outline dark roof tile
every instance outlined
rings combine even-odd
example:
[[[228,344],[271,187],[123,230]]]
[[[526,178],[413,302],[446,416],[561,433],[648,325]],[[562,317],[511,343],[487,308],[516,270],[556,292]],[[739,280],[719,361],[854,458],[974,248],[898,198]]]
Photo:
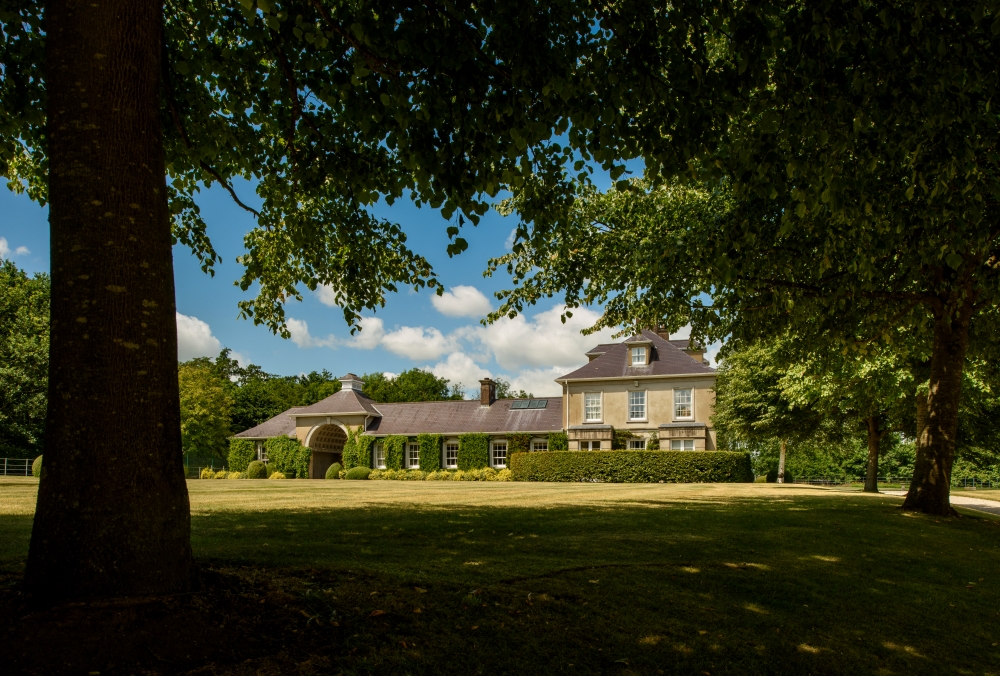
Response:
[[[294,434],[295,430],[295,420],[290,415],[302,410],[305,407],[293,407],[254,427],[234,435],[235,437],[246,438],[269,438],[281,436],[290,436]]]
[[[652,342],[650,365],[633,367],[628,364],[628,349],[624,343],[599,346],[606,349],[603,354],[580,368],[557,379],[557,381],[596,378],[625,378],[637,376],[672,375],[688,375],[715,374],[715,369],[694,360],[680,348],[649,330],[643,330],[640,336]]]

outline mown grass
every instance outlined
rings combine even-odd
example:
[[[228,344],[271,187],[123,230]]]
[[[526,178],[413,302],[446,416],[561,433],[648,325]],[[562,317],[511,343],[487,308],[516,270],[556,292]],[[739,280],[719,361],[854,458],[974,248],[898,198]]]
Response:
[[[350,673],[567,673],[1000,674],[1000,520],[965,510],[961,519],[937,519],[901,513],[900,499],[806,487],[766,485],[572,485],[375,482],[192,481],[193,544],[198,558],[224,572],[251,580],[268,577],[328,629],[335,620],[341,634],[330,633],[330,652],[309,662]],[[0,480],[0,563],[9,570],[21,566],[26,552],[34,484]]]

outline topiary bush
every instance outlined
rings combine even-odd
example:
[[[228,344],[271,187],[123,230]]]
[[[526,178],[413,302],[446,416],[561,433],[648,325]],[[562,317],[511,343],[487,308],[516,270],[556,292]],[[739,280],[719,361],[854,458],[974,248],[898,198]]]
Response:
[[[340,464],[335,462],[327,470],[325,475],[325,479],[340,479],[340,473],[343,469]]]
[[[348,480],[367,480],[372,470],[365,467],[356,467],[349,470],[347,470],[345,478]]]
[[[602,451],[586,452],[566,451],[561,452],[518,454],[510,465],[513,479],[519,481],[578,481],[620,483],[631,482],[659,482],[682,483],[705,482],[753,482],[749,453],[710,451],[687,452],[681,451]]]
[[[256,459],[256,449],[255,442],[251,440],[242,438],[231,438],[229,441],[229,452],[227,458],[230,469],[239,472],[246,471],[250,463]]]
[[[246,472],[248,479],[266,479],[268,475],[266,464],[258,460],[254,460],[248,464]]]
[[[285,436],[270,438],[264,443],[269,463],[275,471],[283,473],[286,477],[295,478],[307,478],[311,451],[296,439]]]
[[[31,466],[32,476],[36,478],[40,478],[42,474],[42,457],[44,456],[40,455],[36,458],[35,458]]]
[[[404,462],[404,453],[408,437],[400,435],[392,435],[386,437],[382,440],[386,469],[398,470],[403,468]]]
[[[472,470],[488,467],[489,463],[489,451],[491,435],[486,433],[470,433],[459,435],[459,445],[457,463],[459,470]]]
[[[778,473],[778,469],[773,469],[768,471],[765,477],[765,481],[768,483],[777,483]],[[784,473],[784,483],[794,483],[794,479],[792,474],[786,469]]]
[[[548,436],[548,451],[568,451],[568,435],[564,432],[551,432]]]
[[[417,442],[419,445],[419,467],[422,472],[433,472],[441,469],[441,458],[443,446],[443,436],[438,434],[421,434],[417,436]]]
[[[766,483],[767,479],[766,475],[759,475],[761,476],[756,476],[754,480],[755,483]]]

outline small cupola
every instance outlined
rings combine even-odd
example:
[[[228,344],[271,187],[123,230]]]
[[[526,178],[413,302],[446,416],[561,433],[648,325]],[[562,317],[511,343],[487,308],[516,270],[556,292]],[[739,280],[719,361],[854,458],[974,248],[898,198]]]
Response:
[[[359,392],[363,392],[363,381],[356,375],[352,373],[349,373],[339,379],[342,385],[342,390],[353,390]]]
[[[632,367],[644,367],[650,364],[652,348],[652,340],[640,334],[630,338],[623,342],[627,348],[627,366]]]

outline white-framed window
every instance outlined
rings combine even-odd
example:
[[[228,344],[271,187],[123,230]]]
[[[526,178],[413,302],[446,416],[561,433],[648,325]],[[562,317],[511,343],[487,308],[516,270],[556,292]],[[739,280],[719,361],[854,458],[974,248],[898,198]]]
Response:
[[[689,440],[670,440],[670,451],[694,451],[694,440],[687,439]]]
[[[457,468],[457,458],[459,445],[458,442],[448,441],[445,445],[445,467],[451,469]]]
[[[592,450],[596,451],[601,449],[601,441],[580,441],[580,450],[588,451]]]
[[[644,439],[630,439],[628,442],[628,450],[645,450],[645,443],[646,443]]]
[[[498,468],[506,467],[507,455],[507,441],[494,441],[492,444],[491,463],[493,467]]]
[[[584,394],[585,422],[602,421],[602,394],[599,392],[589,392]]]
[[[546,439],[541,441],[533,441],[532,446],[532,450],[537,452],[538,451],[548,451],[548,443]]]
[[[415,469],[419,468],[419,443],[408,443],[407,460],[407,467],[411,469]]]
[[[263,441],[255,441],[256,451],[256,459],[267,464],[268,460],[265,444]]]
[[[646,391],[628,391],[628,414],[629,420],[646,420]]]
[[[693,419],[693,389],[674,389],[674,419],[679,420],[686,420]]]
[[[384,444],[380,443],[376,443],[374,446],[374,464],[377,469],[386,469]]]
[[[630,365],[634,366],[643,366],[647,364],[646,357],[646,347],[632,347],[630,351],[631,355]]]

